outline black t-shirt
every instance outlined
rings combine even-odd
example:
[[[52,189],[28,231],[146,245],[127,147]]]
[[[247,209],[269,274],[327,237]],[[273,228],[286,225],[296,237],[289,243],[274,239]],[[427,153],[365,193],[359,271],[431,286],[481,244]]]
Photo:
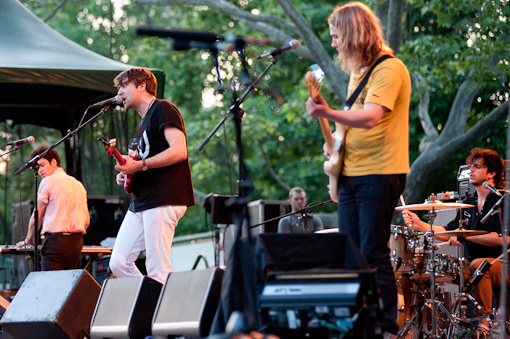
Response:
[[[195,205],[189,162],[188,158],[180,162],[164,167],[135,172],[133,178],[133,190],[134,198],[130,205],[129,210],[136,212],[167,205],[180,205],[191,206]],[[141,127],[133,141],[138,144],[137,153],[139,160],[149,158],[167,149],[169,145],[164,135],[164,129],[168,126],[177,128],[185,134],[185,126],[181,114],[173,104],[164,100],[156,100],[141,122]]]
[[[494,214],[487,220],[485,224],[481,224],[481,219],[490,211],[493,206],[499,199],[499,197],[491,192],[487,197],[484,204],[482,212],[478,214],[477,201],[477,192],[470,194],[464,198],[463,202],[469,204],[474,205],[474,207],[465,209],[459,209],[456,218],[449,223],[446,227],[447,230],[453,230],[459,228],[459,223],[460,213],[463,212],[463,219],[469,222],[465,225],[465,229],[472,230],[483,230],[489,232],[495,232],[501,235],[501,226],[499,216],[499,214]],[[465,257],[470,260],[473,260],[479,258],[497,258],[502,252],[500,247],[490,247],[478,244],[470,241],[465,241]]]

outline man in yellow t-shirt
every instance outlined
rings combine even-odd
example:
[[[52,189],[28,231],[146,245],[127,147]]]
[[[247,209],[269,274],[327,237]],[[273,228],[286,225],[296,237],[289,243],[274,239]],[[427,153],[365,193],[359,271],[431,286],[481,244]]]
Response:
[[[393,52],[386,43],[378,20],[367,6],[359,2],[351,2],[335,8],[328,21],[333,48],[337,49],[339,61],[345,71],[350,72],[349,95],[353,92],[371,67],[381,56],[388,55],[392,56],[375,67],[366,84],[349,111],[331,109],[325,100],[321,97],[315,102],[310,98],[305,105],[310,116],[326,118],[336,123],[347,127],[342,172],[338,181],[338,188],[333,187],[329,189],[338,189],[338,201],[339,231],[349,233],[356,243],[370,266],[378,269],[376,274],[383,302],[383,313],[385,324],[385,337],[389,337],[398,331],[396,321],[397,292],[394,274],[390,260],[390,251],[388,244],[392,217],[400,195],[404,189],[409,166],[408,145],[408,121],[411,87],[411,80],[405,65],[393,56]]]

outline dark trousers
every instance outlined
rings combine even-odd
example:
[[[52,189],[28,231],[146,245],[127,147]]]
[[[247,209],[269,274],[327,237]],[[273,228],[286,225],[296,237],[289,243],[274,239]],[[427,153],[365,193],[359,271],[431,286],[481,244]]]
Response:
[[[398,329],[396,323],[397,301],[397,291],[394,273],[390,260],[390,250],[388,244],[392,218],[400,196],[404,190],[406,179],[405,173],[395,175],[372,175],[352,177],[341,176],[339,182],[339,198],[338,205],[339,231],[349,233],[370,266],[377,269],[376,276],[383,303],[383,315],[387,331],[396,333]]]
[[[69,235],[53,234],[46,233],[44,238],[41,253],[41,268],[43,271],[77,269],[80,260],[83,243],[83,237],[81,234],[75,233]]]

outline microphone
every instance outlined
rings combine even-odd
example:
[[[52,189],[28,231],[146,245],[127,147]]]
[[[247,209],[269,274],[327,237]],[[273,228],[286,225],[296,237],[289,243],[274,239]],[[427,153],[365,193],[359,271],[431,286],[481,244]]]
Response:
[[[175,31],[153,28],[147,28],[139,27],[135,29],[136,35],[158,36],[156,37],[169,38],[181,41],[181,42],[186,41],[213,43],[220,41],[233,44],[232,49],[237,48],[243,48],[247,45],[267,45],[271,43],[266,39],[257,39],[249,37],[244,37],[233,35],[220,36],[213,32],[187,31]],[[216,48],[207,46],[208,47],[187,47],[190,48],[198,48],[207,49]],[[219,50],[231,50],[229,49],[223,49],[215,47]],[[177,49],[174,47],[175,50],[185,50],[183,49]]]
[[[203,32],[195,31],[197,32],[187,31],[172,31],[163,29],[153,28],[147,28],[139,27],[134,30],[137,35],[158,36],[156,37],[170,38],[176,40],[194,41],[209,42],[214,42],[218,40],[218,35],[212,32]]]
[[[285,46],[283,46],[274,50],[270,52],[265,53],[258,57],[256,58],[259,59],[271,56],[279,55],[285,51],[289,50],[293,50],[299,48],[300,44],[298,40],[292,40]]]
[[[486,181],[484,181],[482,185],[483,187],[487,189],[491,192],[499,196],[500,197],[502,196],[500,192]]]
[[[33,143],[35,140],[36,139],[32,136],[27,137],[27,138],[14,141],[6,143],[4,146],[14,146],[12,145],[18,146],[27,143]]]
[[[258,39],[250,37],[242,37],[234,35],[227,35],[223,36],[219,36],[218,40],[233,43],[235,44],[236,48],[244,48],[245,45],[267,45],[271,44],[270,41],[264,38],[260,39]]]
[[[88,108],[88,109],[93,108],[100,108],[113,105],[120,104],[124,101],[123,100],[121,96],[117,95],[115,97],[105,100],[99,102],[91,105]]]
[[[217,42],[206,42],[194,41],[174,40],[173,45],[173,49],[176,51],[180,51],[187,50],[193,48],[202,49],[228,51],[233,51],[235,46],[231,43]]]

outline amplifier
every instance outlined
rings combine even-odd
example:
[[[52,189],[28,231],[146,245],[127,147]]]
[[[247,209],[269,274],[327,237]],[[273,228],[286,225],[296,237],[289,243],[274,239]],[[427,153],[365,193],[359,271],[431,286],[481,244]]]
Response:
[[[470,193],[475,192],[475,188],[469,181],[470,172],[471,172],[467,165],[460,165],[457,177],[458,191],[459,198],[462,199],[468,195]]]
[[[266,331],[283,337],[302,338],[315,337],[328,338],[331,333],[342,336],[348,333],[357,338],[371,338],[382,334],[382,316],[374,270],[322,270],[274,272],[270,275],[261,295],[259,304],[260,312],[263,321],[268,327]]]

